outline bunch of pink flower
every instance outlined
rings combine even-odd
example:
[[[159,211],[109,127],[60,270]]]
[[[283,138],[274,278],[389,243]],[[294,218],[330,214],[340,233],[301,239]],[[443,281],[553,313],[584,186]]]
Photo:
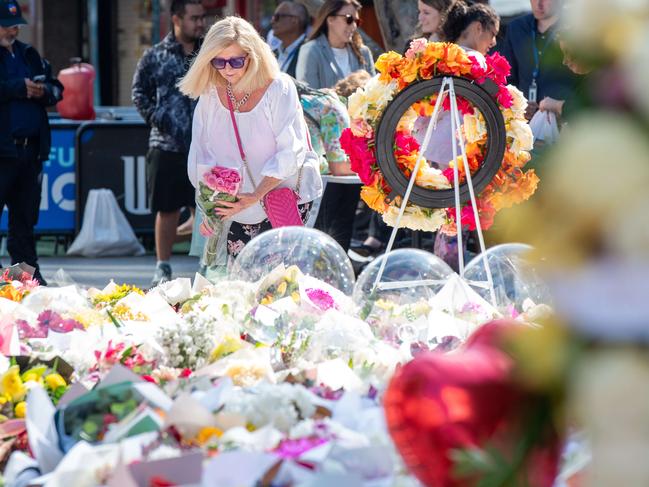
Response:
[[[204,214],[204,218],[200,228],[201,234],[208,237],[216,234],[220,228],[220,222],[221,218],[215,213],[215,209],[221,206],[218,202],[225,201],[236,201],[236,196],[239,190],[241,183],[241,177],[237,170],[230,168],[219,166],[214,166],[205,173],[199,183],[197,202]]]

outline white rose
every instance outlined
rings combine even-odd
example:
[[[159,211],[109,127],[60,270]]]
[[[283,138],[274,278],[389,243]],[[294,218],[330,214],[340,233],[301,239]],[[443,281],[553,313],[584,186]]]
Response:
[[[507,132],[507,136],[514,139],[510,149],[515,155],[519,155],[523,151],[528,151],[532,149],[533,145],[533,136],[532,131],[529,125],[526,121],[514,119],[516,120],[510,120]]]
[[[464,134],[467,142],[472,143],[482,139],[487,135],[486,125],[482,116],[478,110],[474,115],[464,114],[463,126]]]

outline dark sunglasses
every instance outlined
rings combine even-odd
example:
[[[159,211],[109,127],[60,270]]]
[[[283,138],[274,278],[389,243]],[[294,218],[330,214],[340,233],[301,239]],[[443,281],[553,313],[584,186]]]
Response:
[[[340,14],[334,14],[331,16],[338,17],[344,17],[347,25],[350,25],[355,22],[357,26],[360,26],[362,23],[361,19],[350,14],[344,14],[346,15]]]
[[[288,18],[292,17],[296,18],[298,16],[290,14],[277,13],[272,15],[271,20],[272,22],[276,22],[280,20],[285,17]]]
[[[225,69],[227,63],[234,69],[240,69],[244,67],[247,55],[243,56],[230,58],[228,59],[216,57],[211,60],[211,64],[215,69],[220,70]]]

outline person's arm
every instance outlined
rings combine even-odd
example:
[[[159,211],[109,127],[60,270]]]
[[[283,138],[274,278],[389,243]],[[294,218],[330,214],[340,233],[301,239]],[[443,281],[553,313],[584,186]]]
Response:
[[[565,103],[565,100],[559,100],[549,97],[545,97],[539,104],[539,111],[544,112],[550,112],[554,113],[558,117],[562,117],[563,107]]]
[[[47,60],[43,59],[41,61],[43,68],[45,79],[43,86],[43,96],[38,99],[39,102],[46,107],[53,106],[63,99],[63,92],[64,88],[62,84],[52,75],[52,71],[50,63]]]
[[[132,101],[138,112],[149,126],[156,125],[155,114],[156,111],[157,89],[154,78],[152,75],[153,70],[152,61],[152,54],[149,49],[138,62],[134,75],[132,86]]]
[[[366,63],[365,69],[373,76],[376,74],[375,64],[373,58],[372,54],[370,50],[366,45],[363,53]]]
[[[0,103],[5,103],[14,100],[24,99],[27,98],[27,91],[26,80],[22,78],[12,78],[10,79],[0,80]]]
[[[300,50],[298,54],[298,59],[296,67],[296,79],[307,84],[312,88],[316,88],[317,89],[322,87],[322,81],[320,76],[319,55],[316,44],[314,42],[310,42],[301,46]]]
[[[332,174],[337,176],[350,175],[354,174],[350,167],[349,159],[340,144],[340,137],[344,129],[350,126],[350,119],[346,107],[340,102],[332,97],[323,97],[322,102],[328,105],[328,113],[324,114],[320,119],[320,130],[325,150],[325,154],[329,169]]]
[[[203,137],[206,120],[206,114],[208,110],[210,93],[207,93],[199,97],[193,116],[191,140],[187,163],[187,171],[189,180],[194,187],[198,187],[198,164],[206,164],[206,156],[205,145],[207,142]]]

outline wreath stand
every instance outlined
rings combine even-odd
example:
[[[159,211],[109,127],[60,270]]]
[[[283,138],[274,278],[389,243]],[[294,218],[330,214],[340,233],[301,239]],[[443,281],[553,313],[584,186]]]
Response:
[[[425,159],[424,155],[429,144],[432,133],[436,126],[443,100],[448,95],[450,102],[452,150],[453,160],[457,162],[458,146],[461,154],[466,177],[468,191],[473,210],[480,247],[480,256],[486,271],[487,281],[466,281],[464,274],[465,267],[461,219],[461,196],[458,164],[454,162],[454,204],[456,215],[459,275],[468,285],[489,289],[491,304],[496,308],[496,301],[492,275],[488,261],[486,257],[484,239],[479,217],[474,186],[466,153],[466,146],[461,127],[460,116],[457,103],[455,77],[444,77],[438,95],[415,165],[413,169],[403,196],[396,222],[387,245],[386,250],[373,286],[373,290],[389,290],[432,285],[445,284],[446,280],[417,280],[394,282],[381,282],[389,254],[392,250],[406,207],[412,194],[419,168]],[[487,185],[495,173],[488,178]]]

